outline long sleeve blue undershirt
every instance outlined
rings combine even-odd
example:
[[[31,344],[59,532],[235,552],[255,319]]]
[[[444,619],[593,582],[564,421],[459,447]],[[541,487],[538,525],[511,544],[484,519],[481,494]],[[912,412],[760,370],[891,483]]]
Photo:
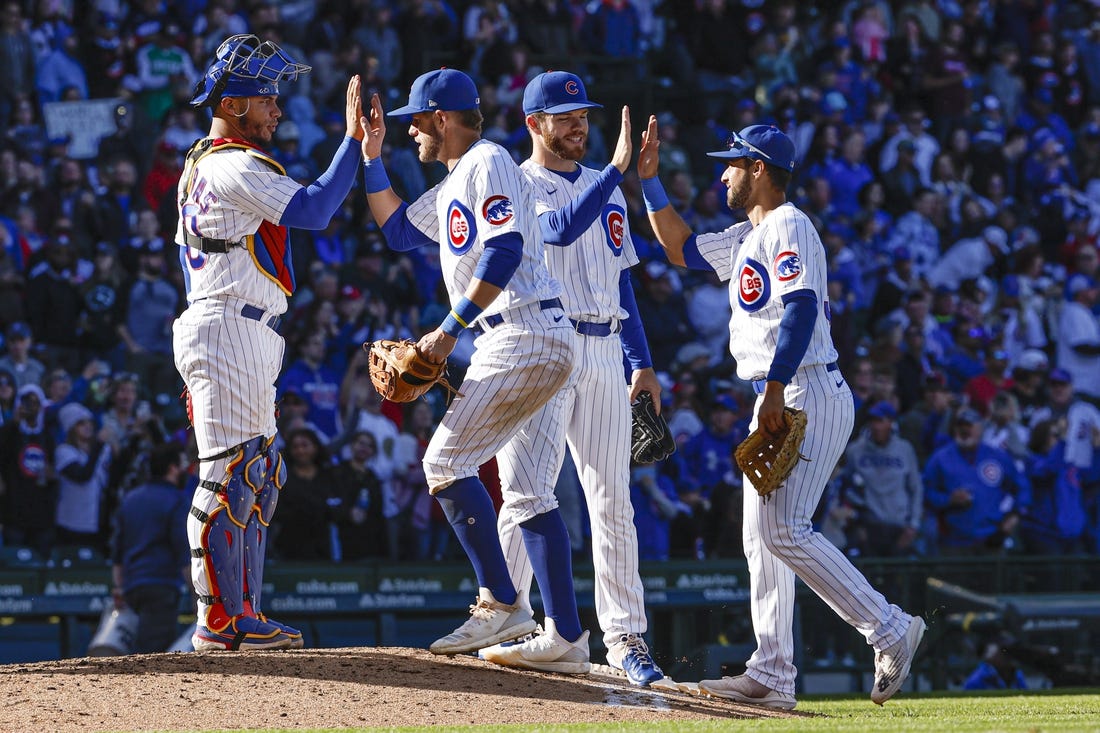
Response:
[[[623,176],[614,165],[609,164],[589,186],[575,199],[560,209],[544,213],[539,216],[539,222],[545,244],[555,246],[568,246],[581,236],[595,221],[617,186],[623,181]],[[567,180],[575,181],[580,174],[580,168],[568,173],[553,171]]]
[[[644,328],[640,317],[629,270],[623,269],[620,274],[619,283],[620,305],[628,312],[628,317],[623,321],[620,337],[627,362],[631,369],[635,371],[652,367],[652,361]]]
[[[311,230],[319,230],[327,227],[332,217],[348,195],[355,181],[359,158],[359,143],[351,137],[345,137],[327,170],[313,183],[299,190],[288,203],[278,223],[283,226]]]
[[[785,294],[782,298],[784,305],[784,313],[779,325],[776,348],[767,378],[768,380],[788,384],[801,364],[809,345],[816,321],[818,311],[816,295],[811,289],[804,289]]]

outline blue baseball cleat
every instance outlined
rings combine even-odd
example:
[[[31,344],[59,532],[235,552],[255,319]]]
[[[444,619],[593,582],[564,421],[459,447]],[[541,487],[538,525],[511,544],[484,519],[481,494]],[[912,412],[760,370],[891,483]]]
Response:
[[[285,635],[291,639],[291,643],[289,648],[298,649],[304,647],[304,639],[301,631],[280,622],[273,620],[261,612],[258,616],[261,621],[277,628]]]
[[[621,635],[618,641],[608,647],[606,660],[609,666],[625,675],[631,684],[642,687],[646,687],[664,678],[663,672],[655,663],[642,637],[633,633]]]
[[[293,640],[279,628],[252,616],[239,615],[231,619],[222,629],[216,630],[199,624],[192,636],[192,645],[196,651],[235,651],[270,650],[290,648]]]

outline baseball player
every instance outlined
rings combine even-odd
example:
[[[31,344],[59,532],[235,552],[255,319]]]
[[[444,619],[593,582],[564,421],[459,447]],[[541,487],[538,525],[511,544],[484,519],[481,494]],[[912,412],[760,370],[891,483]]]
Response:
[[[801,450],[809,460],[800,462],[783,485],[764,502],[750,484],[744,490],[743,541],[750,571],[751,611],[757,646],[743,675],[699,682],[700,688],[713,695],[786,710],[796,707],[792,632],[796,574],[875,649],[875,679],[871,699],[880,705],[901,689],[926,624],[886,601],[840,551],[812,528],[811,518],[854,425],[853,396],[836,363],[837,354],[830,335],[824,248],[808,217],[786,200],[785,191],[795,164],[795,146],[788,136],[773,126],[752,125],[730,136],[728,150],[708,154],[728,162],[720,179],[726,187],[729,208],[746,210],[748,220],[717,234],[695,235],[670,205],[657,176],[659,143],[655,116],[650,118],[637,164],[650,221],[672,264],[713,271],[730,283],[730,347],[740,378],[750,381],[758,396],[750,429],[781,430],[785,404],[804,410],[810,423]]]
[[[578,164],[586,152],[589,109],[602,106],[588,100],[581,78],[562,70],[538,74],[525,88],[523,108],[533,145],[532,156],[520,166],[533,184],[536,210],[546,247],[546,262],[552,276],[562,282],[564,309],[577,334],[574,381],[553,398],[504,450],[500,478],[509,489],[531,475],[555,484],[564,451],[536,450],[537,445],[549,445],[563,424],[588,507],[592,536],[596,607],[610,666],[626,675],[632,683],[643,687],[663,677],[642,637],[647,628],[643,588],[638,571],[638,543],[629,491],[629,455],[631,440],[630,400],[648,390],[658,406],[660,391],[634,298],[628,268],[638,263],[627,224],[625,199],[617,186],[631,158],[629,110],[623,107],[621,132],[613,162],[600,172]],[[519,530],[520,506],[506,500],[497,523],[510,572],[525,604],[533,575]],[[538,640],[481,650],[482,658],[503,662],[530,654]],[[624,350],[633,373],[629,390],[623,372]]]
[[[196,650],[268,649],[303,646],[301,632],[265,617],[261,610],[262,578],[268,528],[286,471],[276,448],[275,384],[283,358],[285,344],[277,329],[295,285],[287,228],[323,229],[346,197],[356,176],[361,110],[359,77],[349,80],[346,99],[346,136],[326,173],[306,188],[298,183],[265,151],[279,122],[278,84],[310,71],[310,67],[293,60],[275,44],[252,35],[235,35],[223,42],[195,90],[191,105],[212,108],[211,132],[189,149],[178,190],[179,223],[176,235],[189,306],[173,325],[175,364],[186,385],[189,416],[194,427],[199,454],[199,480],[187,524],[192,560],[192,579],[198,599],[198,622],[192,641]]]
[[[400,251],[437,242],[451,310],[440,326],[419,339],[418,347],[426,358],[440,363],[452,352],[458,335],[467,327],[476,330],[475,349],[458,398],[451,404],[426,449],[423,464],[429,491],[436,497],[472,563],[480,591],[468,621],[430,646],[434,654],[455,654],[474,651],[530,633],[537,627],[529,609],[520,604],[497,536],[495,508],[478,476],[478,467],[496,454],[501,471],[516,476],[515,451],[509,444],[534,413],[571,381],[575,333],[561,306],[561,286],[547,272],[531,186],[504,148],[482,138],[478,91],[469,76],[453,68],[424,73],[412,83],[408,104],[388,114],[412,116],[408,133],[418,143],[420,162],[442,161],[449,169],[445,179],[408,206],[393,192],[380,159],[385,126],[380,100],[373,95],[363,146],[368,203],[391,248]],[[542,477],[524,477],[505,486],[503,500],[514,508],[543,598],[547,629],[537,653],[515,662],[519,666],[565,673],[586,673],[589,669],[588,632],[581,629],[573,586],[569,539],[550,482]],[[560,451],[565,425],[558,425],[544,443],[532,446],[534,450]]]

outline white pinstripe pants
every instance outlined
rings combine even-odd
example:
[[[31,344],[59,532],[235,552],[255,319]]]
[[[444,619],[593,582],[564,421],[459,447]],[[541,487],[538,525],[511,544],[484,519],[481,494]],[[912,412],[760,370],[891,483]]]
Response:
[[[629,490],[630,417],[628,387],[624,379],[621,341],[616,333],[607,337],[577,336],[577,358],[572,383],[555,395],[502,452],[500,476],[506,499],[499,516],[498,530],[513,581],[521,594],[529,592],[533,573],[518,525],[533,515],[526,511],[522,501],[508,501],[509,487],[537,481],[553,488],[561,467],[566,442],[574,460],[588,508],[592,535],[592,552],[595,577],[595,603],[600,626],[608,643],[623,633],[644,633],[647,629],[643,586],[639,576],[637,539]]]
[[[175,364],[191,395],[196,439],[200,458],[223,452],[257,436],[270,437],[276,433],[275,407],[276,383],[282,366],[285,344],[284,338],[264,323],[274,314],[264,314],[261,321],[244,318],[240,312],[246,302],[236,298],[208,298],[190,305],[173,324],[173,345]]]
[[[823,364],[801,368],[784,391],[786,405],[806,410],[808,425],[802,452],[810,461],[800,461],[786,482],[764,502],[746,478],[744,490],[743,542],[750,572],[751,610],[757,648],[747,664],[747,675],[770,688],[794,695],[797,670],[793,662],[793,623],[796,575],[844,620],[859,631],[876,650],[885,649],[902,638],[911,617],[876,591],[843,553],[812,529],[811,518],[830,476],[844,450],[854,423],[854,408],[850,389],[837,372],[828,372]],[[757,427],[755,416],[750,429]]]
[[[463,397],[456,397],[427,446],[423,463],[430,493],[435,494],[458,479],[477,475],[479,466],[499,453],[498,466],[504,473],[508,460],[502,450],[536,412],[570,380],[574,355],[573,330],[560,309],[539,310],[537,303],[508,312],[509,321],[487,331],[475,340],[475,351],[460,389]],[[551,485],[531,480],[514,487],[518,495],[512,499],[526,503],[529,518],[557,507]]]

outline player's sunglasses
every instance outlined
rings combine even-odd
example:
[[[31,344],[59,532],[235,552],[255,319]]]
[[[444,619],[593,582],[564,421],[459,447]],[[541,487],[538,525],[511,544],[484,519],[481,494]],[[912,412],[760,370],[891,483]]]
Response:
[[[748,157],[752,157],[772,164],[776,164],[772,157],[759,148],[750,143],[735,131],[731,133],[726,142],[729,150],[745,153]]]

